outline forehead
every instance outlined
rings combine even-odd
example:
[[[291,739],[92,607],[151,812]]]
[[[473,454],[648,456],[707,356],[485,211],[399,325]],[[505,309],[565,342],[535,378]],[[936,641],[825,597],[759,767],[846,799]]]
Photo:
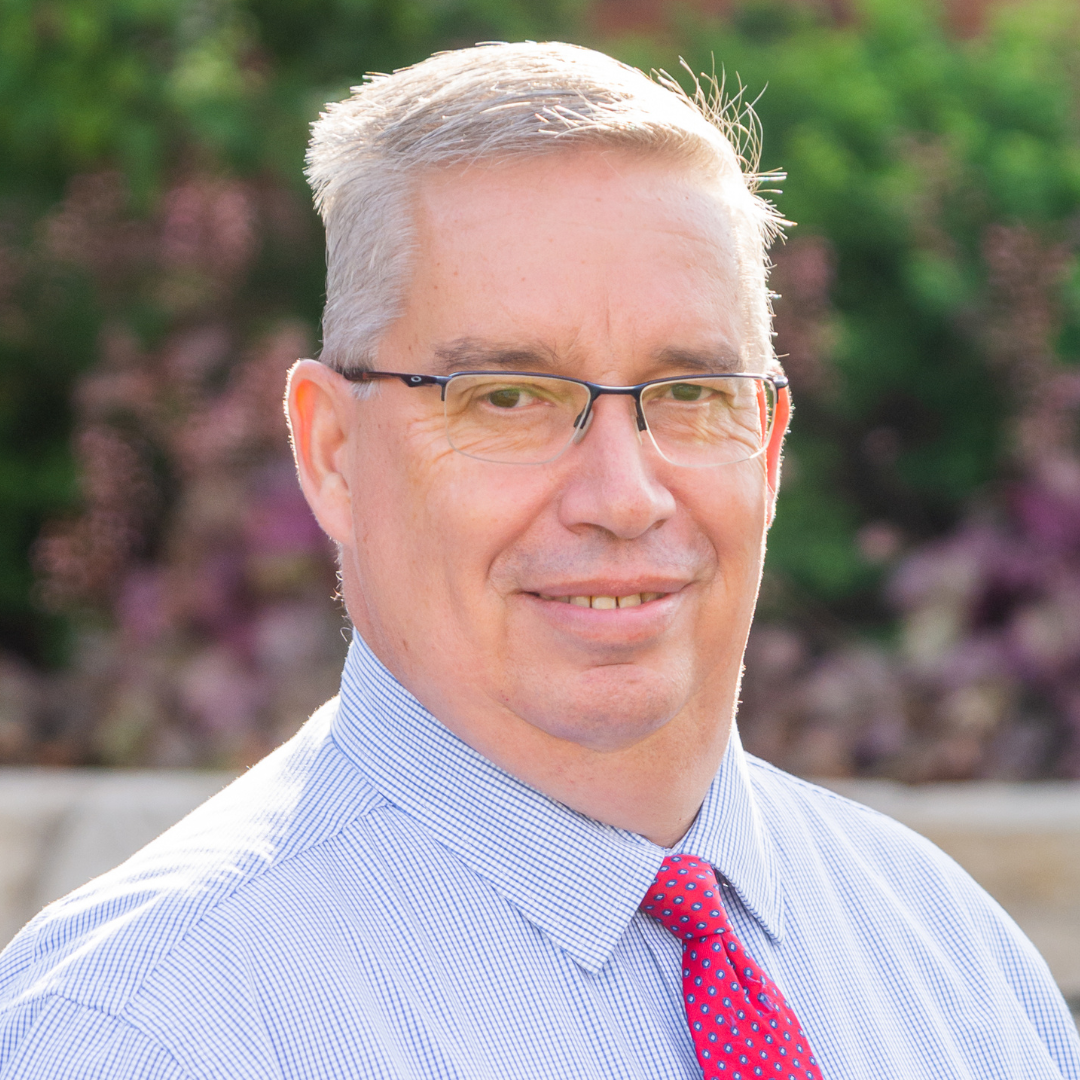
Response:
[[[422,181],[417,194],[415,267],[397,337],[405,330],[411,350],[443,353],[460,341],[475,341],[547,355],[553,363],[573,370],[641,366],[661,355],[709,351],[729,357],[728,368],[742,353],[736,240],[725,185],[701,173],[660,160],[611,151],[577,151],[494,167],[472,168],[431,174]]]

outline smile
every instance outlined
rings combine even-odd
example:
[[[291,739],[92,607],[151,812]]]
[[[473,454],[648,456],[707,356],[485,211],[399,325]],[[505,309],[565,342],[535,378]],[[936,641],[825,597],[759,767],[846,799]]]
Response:
[[[589,596],[585,595],[565,596],[550,596],[542,594],[537,594],[544,600],[570,604],[575,606],[611,610],[609,609],[635,607],[661,598],[670,594],[659,592],[645,592],[616,597],[612,596]]]

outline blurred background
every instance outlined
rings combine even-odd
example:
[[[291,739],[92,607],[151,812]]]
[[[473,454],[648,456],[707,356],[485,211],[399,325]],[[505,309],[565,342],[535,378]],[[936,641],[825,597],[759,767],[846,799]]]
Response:
[[[325,101],[342,97],[367,71],[389,71],[444,49],[486,40],[560,38],[598,47],[643,69],[720,71],[761,114],[764,168],[789,172],[772,199],[797,226],[774,252],[778,341],[797,404],[758,621],[751,641],[741,723],[748,748],[789,770],[818,777],[882,777],[908,781],[1080,779],[1080,113],[1080,9],[1073,0],[698,0],[6,0],[0,7],[0,764],[243,768],[289,735],[334,690],[346,644],[331,552],[298,494],[280,404],[287,366],[317,349],[324,266],[321,234],[301,172],[307,127]]]

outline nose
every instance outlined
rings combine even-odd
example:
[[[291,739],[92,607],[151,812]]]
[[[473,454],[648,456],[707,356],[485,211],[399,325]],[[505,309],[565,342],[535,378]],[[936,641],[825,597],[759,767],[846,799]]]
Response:
[[[580,442],[570,448],[565,457],[569,477],[560,502],[560,519],[571,530],[586,527],[598,528],[620,539],[635,539],[674,515],[676,508],[675,498],[654,469],[661,461],[646,433],[638,431],[633,401],[627,396],[605,396],[596,399],[588,429]]]

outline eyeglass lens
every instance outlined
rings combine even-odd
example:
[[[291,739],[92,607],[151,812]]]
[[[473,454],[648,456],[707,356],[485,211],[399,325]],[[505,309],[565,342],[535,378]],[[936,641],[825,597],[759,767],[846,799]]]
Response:
[[[558,457],[578,432],[591,395],[586,385],[567,380],[540,376],[463,374],[453,377],[446,386],[445,405],[447,432],[451,445],[459,452],[485,461],[509,463],[543,463]],[[641,394],[642,413],[658,453],[674,464],[696,466],[731,464],[758,456],[766,444],[772,420],[775,392],[771,383],[761,377],[717,375],[673,380],[650,385]]]

